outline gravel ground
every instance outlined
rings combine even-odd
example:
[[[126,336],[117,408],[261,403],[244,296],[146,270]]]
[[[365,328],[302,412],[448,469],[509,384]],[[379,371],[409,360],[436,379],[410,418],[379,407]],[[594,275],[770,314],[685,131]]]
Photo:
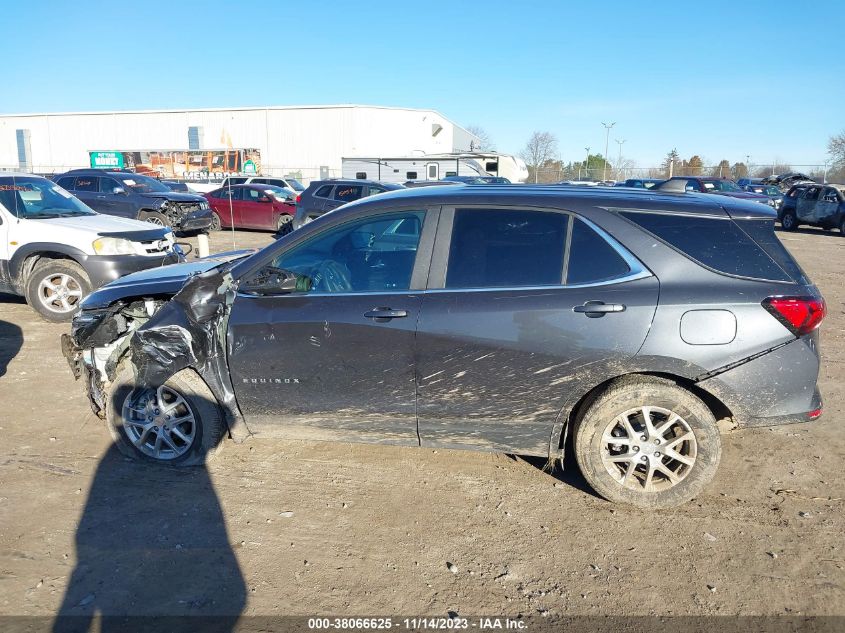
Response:
[[[122,459],[111,447],[107,431],[90,412],[81,386],[73,381],[57,340],[68,326],[43,323],[19,298],[0,298],[0,615],[109,614],[275,615],[280,614],[423,614],[582,615],[845,614],[845,494],[843,412],[845,345],[844,301],[845,239],[836,232],[809,230],[780,236],[823,291],[830,311],[821,332],[824,361],[820,382],[826,406],[822,420],[811,424],[733,432],[724,437],[723,460],[716,479],[699,499],[674,511],[645,512],[614,506],[592,495],[573,465],[554,476],[541,471],[542,463],[496,454],[275,440],[229,443],[208,468],[185,470],[146,467]],[[268,234],[237,232],[237,247],[268,244]],[[212,251],[231,249],[231,233],[218,233],[212,238]]]

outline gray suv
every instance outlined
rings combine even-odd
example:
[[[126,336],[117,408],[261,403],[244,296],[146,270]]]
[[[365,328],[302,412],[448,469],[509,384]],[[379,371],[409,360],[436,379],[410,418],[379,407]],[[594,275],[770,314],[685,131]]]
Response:
[[[773,233],[774,214],[767,206],[720,196],[633,190],[490,185],[483,187],[416,188],[360,200],[314,221],[256,253],[224,263],[177,265],[117,281],[87,297],[63,349],[123,453],[150,462],[190,465],[205,461],[226,432],[238,442],[251,435],[497,451],[562,459],[568,440],[586,480],[606,499],[648,508],[673,506],[693,498],[714,477],[721,454],[719,419],[745,428],[803,422],[819,418],[823,407],[816,384],[819,371],[818,328],[826,312],[823,297]]]
[[[293,228],[296,229],[329,211],[349,202],[384,192],[403,189],[403,185],[356,179],[336,179],[338,180],[313,181],[304,192],[297,196],[296,203],[296,211],[293,222]]]

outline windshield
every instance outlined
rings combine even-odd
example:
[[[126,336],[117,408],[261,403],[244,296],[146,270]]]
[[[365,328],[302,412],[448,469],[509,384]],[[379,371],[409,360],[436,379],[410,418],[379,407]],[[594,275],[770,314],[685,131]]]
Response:
[[[155,179],[143,175],[135,174],[130,177],[122,178],[121,181],[124,185],[139,193],[162,192],[170,192],[171,190],[164,184]]]
[[[294,197],[290,190],[278,186],[272,185],[263,185],[262,189],[266,194],[271,195],[277,199],[281,201],[288,201]]]
[[[18,176],[0,177],[0,204],[11,214],[22,219],[37,219],[96,215],[92,210],[79,200],[56,184],[44,178],[32,176]]]
[[[706,191],[740,192],[743,190],[733,181],[725,180],[714,180],[712,181],[704,181],[703,184]]]

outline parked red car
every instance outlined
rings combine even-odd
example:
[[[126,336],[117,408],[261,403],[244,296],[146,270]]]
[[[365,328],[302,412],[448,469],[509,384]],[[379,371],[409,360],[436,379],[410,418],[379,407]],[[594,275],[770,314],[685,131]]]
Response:
[[[249,184],[228,186],[204,194],[212,209],[213,214],[211,230],[217,230],[229,227],[272,230],[282,235],[292,231],[292,220],[295,213],[295,204],[294,195],[291,191],[272,185]]]

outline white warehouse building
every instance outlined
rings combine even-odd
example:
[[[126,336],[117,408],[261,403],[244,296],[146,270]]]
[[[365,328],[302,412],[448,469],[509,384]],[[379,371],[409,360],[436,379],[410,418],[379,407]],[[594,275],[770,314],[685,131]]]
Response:
[[[370,156],[404,156],[472,151],[479,139],[435,110],[355,105],[328,105],[324,106],[289,106],[101,112],[0,115],[0,170],[16,170],[40,173],[55,173],[74,168],[90,166],[89,152],[134,152],[202,150],[224,150],[232,148],[250,148],[259,150],[262,173],[276,175],[296,174],[304,180],[341,176],[341,157]]]

